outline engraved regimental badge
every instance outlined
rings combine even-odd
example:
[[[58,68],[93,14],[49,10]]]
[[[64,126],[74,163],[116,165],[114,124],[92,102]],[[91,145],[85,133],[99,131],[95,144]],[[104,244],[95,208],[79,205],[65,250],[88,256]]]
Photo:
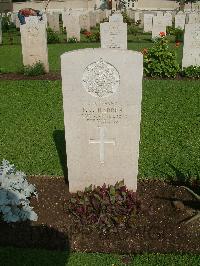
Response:
[[[115,67],[109,63],[105,62],[101,57],[99,60],[88,65],[84,71],[82,79],[82,84],[85,90],[90,94],[95,97],[107,97],[113,95],[118,90],[120,82],[120,77],[119,73]]]

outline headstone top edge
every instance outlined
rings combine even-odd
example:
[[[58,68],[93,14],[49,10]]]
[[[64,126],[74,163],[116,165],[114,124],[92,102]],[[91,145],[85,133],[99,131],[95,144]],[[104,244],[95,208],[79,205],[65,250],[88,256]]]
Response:
[[[126,53],[126,54],[128,53],[134,55],[142,56],[143,58],[143,54],[141,52],[129,50],[123,49],[118,50],[120,49],[110,48],[86,48],[84,49],[79,49],[63,53],[61,56],[61,59],[68,55],[73,54],[77,54],[77,53],[81,54],[87,52],[89,53],[94,52],[107,51],[107,52],[115,54],[114,53],[120,54],[119,53],[120,50],[120,53]]]

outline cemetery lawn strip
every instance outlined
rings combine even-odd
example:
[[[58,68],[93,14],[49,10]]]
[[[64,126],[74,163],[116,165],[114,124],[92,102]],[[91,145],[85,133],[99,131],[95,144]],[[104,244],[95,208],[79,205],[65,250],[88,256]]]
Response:
[[[22,65],[22,60],[21,45],[2,45],[1,47],[0,62],[0,73],[5,73],[14,72],[16,73],[22,71],[23,63]],[[96,48],[100,47],[100,43],[76,43],[66,44],[60,43],[58,44],[49,44],[48,47],[48,53],[49,59],[50,71],[60,71],[60,57],[63,53],[74,50],[78,49],[91,48]],[[129,50],[140,51],[144,48],[150,48],[152,45],[152,43],[147,43],[143,42],[133,43],[129,42],[131,43],[128,43],[128,48]],[[182,55],[182,45],[178,48],[174,48],[175,46],[174,44],[170,43],[170,48],[172,49],[176,49],[177,57],[178,62],[181,63]]]
[[[6,246],[13,246],[22,247],[56,249],[80,252],[94,252],[124,254],[157,253],[173,253],[190,252],[198,254],[200,253],[199,239],[200,235],[199,221],[190,224],[180,223],[184,220],[192,216],[193,212],[192,206],[195,206],[195,201],[191,195],[183,188],[173,186],[158,180],[140,180],[138,183],[138,195],[141,201],[142,206],[139,213],[136,217],[132,228],[119,228],[117,233],[102,234],[97,228],[93,229],[88,229],[81,226],[67,210],[67,202],[69,198],[68,187],[63,177],[45,177],[31,176],[27,180],[35,185],[39,194],[38,199],[32,198],[30,204],[38,215],[38,221],[30,224],[24,223],[18,224],[14,224],[10,227],[4,223],[0,223],[1,235],[0,244]],[[186,203],[179,208],[172,203],[175,199]],[[46,227],[51,229],[45,233]],[[40,231],[35,229],[40,227]],[[54,235],[54,231],[59,233]],[[66,241],[62,242],[65,237]]]
[[[65,169],[65,147],[63,113],[61,85],[61,81],[40,81],[36,80],[28,81],[0,81],[0,96],[1,100],[0,113],[3,119],[0,119],[0,126],[1,130],[0,139],[0,161],[4,158],[15,164],[17,168],[29,175],[43,175],[62,176]],[[169,174],[175,177],[175,172],[169,167],[168,163],[172,164],[182,171],[186,172],[190,171],[195,175],[196,169],[200,169],[200,165],[199,152],[200,148],[199,127],[199,117],[200,81],[145,80],[144,79],[143,86],[142,116],[141,127],[141,135],[139,169],[139,176],[142,178],[166,178]]]
[[[83,253],[71,253],[69,254],[65,252],[49,251],[44,250],[11,248],[5,247],[0,249],[0,259],[3,266],[56,266],[109,266],[113,265],[120,266],[152,266],[161,265],[170,266],[174,265],[179,266],[186,266],[184,265],[196,266],[200,264],[200,256],[196,255],[188,254],[174,255],[176,254],[150,254],[125,256],[123,255],[103,254],[97,253],[93,254]]]

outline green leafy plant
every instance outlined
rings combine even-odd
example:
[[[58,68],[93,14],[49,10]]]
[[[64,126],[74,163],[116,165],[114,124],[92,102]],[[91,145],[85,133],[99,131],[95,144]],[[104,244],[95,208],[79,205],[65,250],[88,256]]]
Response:
[[[10,21],[10,16],[6,16],[8,15],[4,16],[0,19],[2,19],[2,32],[7,32],[12,31],[10,32],[16,31],[16,29],[15,24]]]
[[[78,41],[76,37],[70,37],[72,38],[68,38],[67,42],[70,43],[77,43]]]
[[[50,44],[55,43],[59,43],[60,42],[59,35],[50,28],[47,28],[47,43]]]
[[[168,26],[167,25],[166,30],[167,35],[175,35],[175,28],[172,26]]]
[[[157,77],[176,77],[180,70],[180,67],[176,59],[176,55],[175,52],[170,50],[168,45],[168,41],[166,37],[164,32],[161,32],[159,37],[154,40],[154,43],[152,47],[148,49],[143,49],[142,54],[143,52],[144,58],[144,72],[146,76]]]
[[[45,71],[44,64],[39,61],[40,62],[37,62],[34,64],[30,66],[31,65],[24,66],[24,67],[23,71],[24,75],[29,76],[36,76],[45,74]]]
[[[123,18],[123,22],[126,23],[128,24],[126,25],[130,25],[135,22],[130,18],[130,15],[129,17],[126,11],[123,11],[122,14]]]
[[[175,41],[178,42],[176,41],[180,42],[183,42],[184,36],[184,30],[183,30],[180,28],[175,28],[174,35],[175,33]]]
[[[8,223],[11,222],[24,221],[29,220],[36,221],[38,217],[36,213],[32,209],[29,204],[30,204],[29,198],[33,195],[37,196],[37,193],[35,187],[27,182],[26,177],[24,173],[19,171],[16,171],[15,166],[10,164],[7,160],[3,160],[0,166],[0,213],[4,221]]]
[[[182,76],[195,79],[196,78],[200,78],[200,66],[191,66],[187,67],[184,67],[181,73]]]
[[[131,34],[135,35],[140,32],[139,31],[138,27],[133,24],[131,25],[129,25],[127,31],[128,34]]]
[[[91,33],[93,32],[84,31],[86,32],[83,33],[86,38],[86,41],[89,42],[99,42],[100,40],[100,32],[99,31],[95,32]]]
[[[135,192],[128,190],[123,181],[119,181],[113,187],[112,185],[106,186],[106,185],[94,187],[92,185],[87,188],[83,192],[79,191],[70,198],[68,207],[68,211],[73,214],[74,218],[80,224],[84,226],[94,226],[104,231],[108,231],[118,227],[124,227],[133,226],[134,221],[139,210],[140,204]]]

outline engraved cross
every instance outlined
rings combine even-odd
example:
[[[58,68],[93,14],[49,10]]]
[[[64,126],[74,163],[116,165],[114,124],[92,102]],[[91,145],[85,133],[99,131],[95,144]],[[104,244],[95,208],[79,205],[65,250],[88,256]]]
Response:
[[[103,127],[99,127],[99,139],[91,139],[89,140],[89,144],[99,144],[99,149],[100,159],[100,163],[104,164],[105,154],[105,144],[111,144],[115,145],[116,143],[114,139],[105,139],[105,128]]]

